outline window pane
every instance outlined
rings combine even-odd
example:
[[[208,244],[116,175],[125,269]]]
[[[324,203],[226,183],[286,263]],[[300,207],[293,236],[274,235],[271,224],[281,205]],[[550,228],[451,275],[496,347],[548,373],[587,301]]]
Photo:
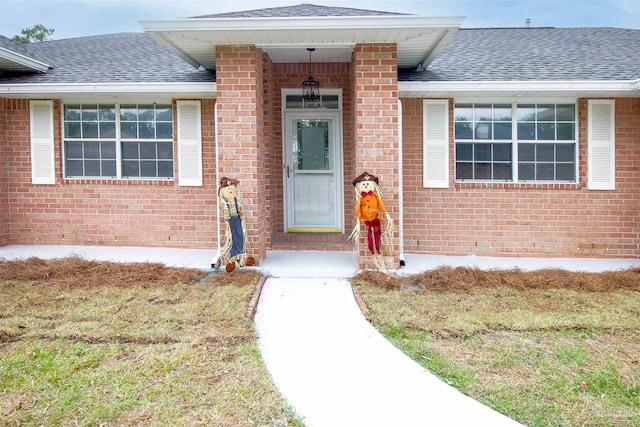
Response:
[[[158,177],[165,177],[169,178],[173,177],[173,161],[159,161],[158,164]]]
[[[173,148],[172,143],[157,143],[158,160],[159,159],[173,159]]]
[[[456,179],[462,180],[467,179],[473,179],[473,164],[471,163],[457,163],[456,166]]]
[[[85,160],[84,164],[85,168],[85,176],[95,177],[99,177],[100,175],[100,161],[98,160]]]
[[[137,117],[138,111],[136,106],[134,105],[122,105],[120,109],[120,117],[122,121],[137,121]]]
[[[472,124],[469,122],[455,122],[455,139],[473,139]]]
[[[83,176],[83,161],[81,160],[67,160],[66,163],[66,176],[69,177],[74,177]]]
[[[156,167],[156,162],[154,161],[141,161],[140,164],[140,176],[143,177],[155,177],[157,176]]]
[[[475,139],[492,139],[491,124],[492,123],[478,123],[475,127]]]
[[[492,121],[492,108],[491,104],[474,104],[474,121]]]
[[[499,140],[511,140],[512,136],[512,123],[494,123],[494,130],[495,132],[494,139]]]
[[[155,120],[155,116],[154,107],[153,105],[139,105],[138,108],[138,120],[141,121],[151,121]]]
[[[535,140],[535,124],[533,123],[518,123],[518,139],[521,140]]]
[[[461,160],[473,161],[473,144],[458,144],[460,143],[456,144],[456,160],[460,161]]]
[[[519,180],[524,181],[531,181],[535,179],[535,165],[532,163],[519,163],[518,167],[519,179]]]
[[[540,162],[553,162],[554,160],[555,144],[536,144],[536,160]]]
[[[537,123],[537,140],[555,140],[555,123]]]
[[[123,143],[122,146],[122,155],[123,159],[137,159],[139,158],[138,151],[138,143]]]
[[[537,114],[537,121],[555,121],[555,105],[538,105]]]
[[[173,134],[172,123],[157,123],[156,126],[156,138],[159,139],[171,139],[173,138]]]
[[[473,110],[471,104],[456,104],[454,112],[455,121],[462,121],[471,122],[473,119]]]
[[[82,121],[96,121],[98,118],[97,112],[97,108],[94,106],[90,107],[84,106],[83,105],[81,113],[82,117]]]
[[[494,105],[493,117],[495,121],[507,121],[511,122],[512,118],[512,109],[511,105]]]
[[[512,173],[511,164],[494,164],[494,174],[493,179],[497,180],[501,180],[510,181],[512,178]]]
[[[556,105],[556,119],[559,121],[575,121],[575,106],[570,104],[568,105]]]
[[[86,139],[87,138],[97,138],[98,136],[98,127],[97,122],[83,122],[82,125],[82,137]]]
[[[83,156],[82,151],[82,143],[74,142],[66,142],[65,145],[65,155],[67,159],[71,158],[72,159],[81,159]]]
[[[81,126],[80,122],[65,122],[64,126],[65,130],[65,138],[81,138]]]
[[[137,160],[133,161],[128,160],[124,160],[122,163],[122,175],[125,177],[138,177],[139,175],[139,165]]]
[[[137,138],[137,126],[135,122],[121,122],[121,137],[124,138]]]
[[[115,121],[115,105],[99,105],[100,108],[98,113],[100,122],[101,121]]]
[[[66,105],[64,108],[64,120],[67,121],[67,120],[72,121],[80,121],[81,119],[81,111],[80,113],[81,106],[79,105]]]
[[[339,107],[338,103],[339,99],[338,95],[323,95],[322,98],[322,104],[323,108],[328,109],[338,109]]]
[[[575,179],[574,173],[575,169],[574,164],[556,164],[556,179],[566,181],[574,181]]]
[[[143,159],[154,159],[156,158],[156,154],[155,145],[154,143],[141,143],[140,146],[140,158]]]
[[[551,163],[537,163],[536,166],[536,180],[554,180],[554,165]]]
[[[557,140],[575,140],[575,131],[574,133],[575,125],[572,123],[559,123],[555,126],[557,126]]]
[[[102,169],[102,176],[109,177],[115,177],[116,175],[116,161],[114,160],[103,160],[101,161]]]
[[[100,122],[99,125],[100,134],[100,138],[115,138],[115,122]]]
[[[474,178],[477,180],[489,180],[493,177],[491,176],[492,168],[490,163],[474,163]]]
[[[518,105],[517,110],[517,118],[519,122],[535,122],[536,114],[536,110],[534,105]]]
[[[574,159],[575,153],[574,144],[556,144],[556,161],[561,162],[575,162],[575,157]]]
[[[519,161],[534,161],[535,159],[535,144],[519,144],[518,147],[518,153]]]
[[[302,108],[302,95],[287,95],[286,98],[286,108]]]
[[[474,160],[477,161],[490,161],[492,160],[491,155],[491,144],[475,144],[474,147]]]
[[[87,159],[99,159],[100,157],[100,148],[99,143],[95,142],[85,142],[84,145],[84,158]]]
[[[138,124],[139,138],[142,139],[153,139],[155,138],[155,134],[154,123],[152,122],[142,122]]]
[[[494,144],[493,153],[493,161],[511,161],[511,144]]]
[[[156,108],[156,119],[157,121],[161,121],[172,122],[173,118],[172,113],[172,106],[170,105],[157,105]]]
[[[116,158],[115,147],[115,142],[101,142],[100,144],[101,154],[101,158],[104,159],[114,159]]]

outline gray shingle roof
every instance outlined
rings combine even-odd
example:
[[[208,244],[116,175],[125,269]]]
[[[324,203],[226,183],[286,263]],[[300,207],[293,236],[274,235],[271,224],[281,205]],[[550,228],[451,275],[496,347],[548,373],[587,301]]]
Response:
[[[406,15],[406,14],[390,12],[338,7],[332,7],[309,4],[300,4],[293,6],[279,7],[259,9],[247,11],[232,12],[209,15],[196,16],[192,18],[257,18],[294,17],[345,16],[356,16],[360,17],[367,16],[381,16]]]
[[[50,62],[46,59],[41,57],[35,52],[31,48],[32,44],[24,44],[18,43],[4,36],[0,35],[0,47],[4,48],[11,51],[27,57],[33,60],[47,64]]]
[[[121,33],[115,34],[48,41],[30,44],[30,50],[41,57],[47,58],[46,62],[54,67],[45,73],[0,74],[0,84],[18,83],[123,83],[168,82],[208,82],[215,81],[215,73],[202,69],[196,69],[173,53],[153,40],[152,36],[142,33]]]
[[[601,80],[633,80],[640,77],[640,30],[608,28],[514,28],[510,29],[460,29],[444,49],[436,56],[426,71],[399,70],[399,80],[404,81],[528,81]]]

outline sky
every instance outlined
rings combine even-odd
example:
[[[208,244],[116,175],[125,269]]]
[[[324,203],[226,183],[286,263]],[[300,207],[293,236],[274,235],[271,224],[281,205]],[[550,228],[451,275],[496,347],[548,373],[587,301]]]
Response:
[[[51,39],[59,39],[124,32],[142,32],[139,21],[150,20],[166,20],[226,12],[295,5],[302,3],[407,13],[425,16],[465,16],[462,28],[523,27],[527,18],[531,20],[531,27],[608,27],[640,29],[640,0],[348,0],[246,0],[240,1],[218,0],[0,0],[0,34],[10,38],[37,24],[54,29]]]

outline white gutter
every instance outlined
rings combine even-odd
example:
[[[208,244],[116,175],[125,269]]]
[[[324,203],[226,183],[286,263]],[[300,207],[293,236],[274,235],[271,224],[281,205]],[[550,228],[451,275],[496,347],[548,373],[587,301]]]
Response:
[[[153,82],[151,83],[46,83],[24,84],[0,84],[0,95],[4,95],[73,94],[119,93],[166,93],[166,94],[191,92],[204,93],[208,93],[215,96],[216,90],[216,82],[210,82],[184,83],[176,82]]]
[[[467,81],[445,82],[436,81],[424,82],[398,82],[398,92],[443,92],[458,93],[481,92],[492,92],[496,93],[505,92],[545,92],[578,91],[601,92],[605,94],[612,91],[627,92],[633,92],[640,89],[640,79],[636,80],[563,81]]]
[[[0,47],[0,58],[2,58],[24,67],[30,70],[34,70],[42,72],[45,72],[51,67],[47,64],[36,60],[29,57],[8,49]]]
[[[311,17],[275,17],[253,18],[188,18],[172,20],[159,20],[139,21],[144,31],[209,31],[218,32],[268,30],[312,30],[321,29],[325,30],[342,29],[366,29],[423,28],[427,27],[440,28],[459,28],[465,18],[461,16],[432,17],[408,15],[400,16],[371,16],[361,17],[333,16]]]
[[[402,101],[398,98],[398,159],[399,157],[398,171],[399,181],[398,185],[399,213],[399,251],[400,267],[404,267],[405,265],[403,246],[404,232],[403,184],[403,140]]]

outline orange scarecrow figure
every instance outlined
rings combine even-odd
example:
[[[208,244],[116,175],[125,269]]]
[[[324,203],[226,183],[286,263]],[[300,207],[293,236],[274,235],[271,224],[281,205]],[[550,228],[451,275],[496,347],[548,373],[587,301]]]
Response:
[[[246,231],[244,222],[242,219],[242,208],[239,202],[237,186],[239,182],[237,179],[222,177],[220,180],[220,186],[218,190],[218,195],[220,199],[220,204],[226,224],[225,236],[225,240],[222,246],[220,255],[221,263],[225,264],[226,271],[230,274],[237,266],[253,266],[256,260],[252,257],[247,255]]]
[[[355,207],[356,225],[349,238],[357,242],[359,238],[361,222],[364,222],[367,230],[367,241],[369,250],[373,256],[374,262],[377,268],[382,271],[386,272],[386,268],[382,257],[382,236],[392,233],[393,227],[393,222],[384,205],[378,184],[380,180],[375,176],[365,172],[354,179],[352,183],[356,192],[356,202]],[[386,220],[386,224],[384,232],[382,230],[381,218],[384,216]]]

